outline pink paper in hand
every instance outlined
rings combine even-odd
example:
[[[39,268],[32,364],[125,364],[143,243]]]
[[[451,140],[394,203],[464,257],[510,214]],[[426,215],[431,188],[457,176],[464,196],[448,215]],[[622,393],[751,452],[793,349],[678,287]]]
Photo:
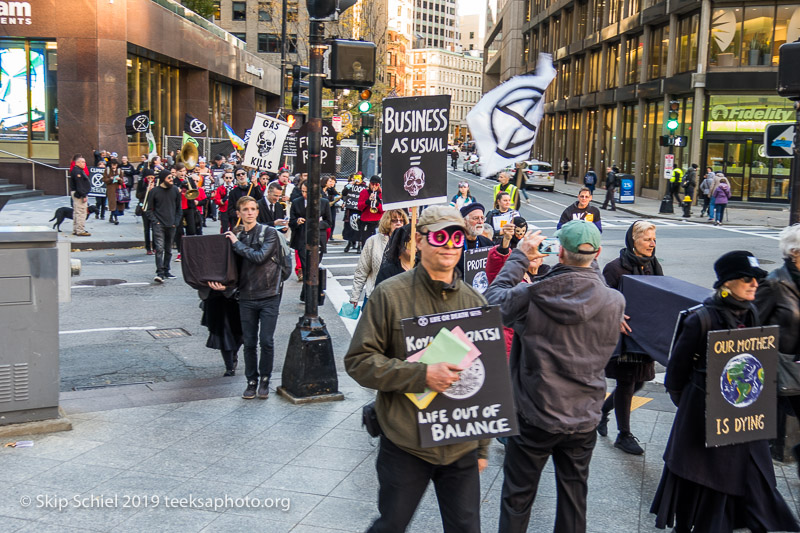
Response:
[[[472,364],[474,360],[478,358],[481,354],[480,350],[476,347],[460,327],[457,327],[451,330],[452,333],[469,347],[471,349],[458,365],[462,370],[469,368]]]

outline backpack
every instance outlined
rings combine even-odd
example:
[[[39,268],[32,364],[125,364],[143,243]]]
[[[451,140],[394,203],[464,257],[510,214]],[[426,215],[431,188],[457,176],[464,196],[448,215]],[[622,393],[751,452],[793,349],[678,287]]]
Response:
[[[273,228],[272,228],[277,234],[279,242],[278,252],[270,258],[279,266],[281,274],[281,282],[286,281],[291,276],[293,269],[291,259],[291,251],[285,237],[279,232]],[[258,239],[260,245],[263,246],[265,238],[267,225],[265,227],[265,231],[260,232]]]
[[[711,315],[709,309],[702,304],[697,305],[681,311],[678,317],[668,353],[669,357],[671,357],[677,339],[682,332],[685,320],[692,314],[697,313],[704,335],[709,331],[711,331]]]
[[[584,177],[584,184],[588,186],[594,185],[595,183],[595,176],[591,173],[587,172]]]

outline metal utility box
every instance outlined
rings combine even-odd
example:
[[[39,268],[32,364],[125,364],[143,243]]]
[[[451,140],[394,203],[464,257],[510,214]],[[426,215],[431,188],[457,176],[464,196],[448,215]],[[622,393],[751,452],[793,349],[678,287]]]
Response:
[[[0,227],[0,426],[11,424],[57,418],[59,398],[59,350],[58,327],[59,320],[57,232],[45,227]]]

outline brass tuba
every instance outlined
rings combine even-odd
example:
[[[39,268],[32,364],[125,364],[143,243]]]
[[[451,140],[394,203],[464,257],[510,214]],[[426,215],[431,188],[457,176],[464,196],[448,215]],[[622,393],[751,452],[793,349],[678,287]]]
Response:
[[[199,152],[197,146],[191,142],[186,142],[182,147],[178,158],[183,162],[187,170],[191,171],[197,165],[199,157]],[[187,182],[188,188],[185,194],[188,200],[193,200],[197,199],[199,195],[199,191],[192,182],[192,178],[188,177]]]

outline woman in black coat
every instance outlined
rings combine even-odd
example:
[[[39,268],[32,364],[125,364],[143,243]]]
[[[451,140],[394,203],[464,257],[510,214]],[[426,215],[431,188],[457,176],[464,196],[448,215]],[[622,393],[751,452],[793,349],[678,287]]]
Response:
[[[392,232],[386,247],[381,265],[376,278],[375,287],[384,280],[407,271],[415,266],[415,262],[410,253],[409,244],[412,236],[410,224],[406,224]]]
[[[302,182],[299,187],[301,195],[291,203],[289,225],[292,233],[289,245],[299,253],[295,257],[300,259],[302,270],[302,279],[307,279],[306,235],[307,191],[307,182]],[[321,198],[319,208],[320,219],[319,224],[319,259],[321,264],[323,255],[326,251],[327,237],[327,229],[331,227],[329,203],[325,198]],[[302,285],[300,300],[304,301],[306,284]]]
[[[795,224],[783,229],[780,234],[780,248],[784,257],[784,265],[770,273],[758,286],[755,303],[763,325],[776,325],[780,327],[779,344],[780,360],[778,369],[779,376],[777,440],[770,442],[773,458],[783,462],[786,428],[786,413],[794,412],[800,421],[800,397],[795,390],[790,390],[779,387],[783,383],[795,383],[800,373],[800,366],[790,362],[800,360],[800,224]],[[800,445],[796,445],[792,450],[800,471]],[[789,379],[781,379],[784,375]]]
[[[617,380],[616,387],[603,404],[601,421],[596,431],[602,436],[607,436],[607,424],[610,411],[614,408],[618,431],[615,447],[629,454],[640,455],[645,453],[630,430],[631,403],[634,393],[642,388],[645,382],[652,380],[655,376],[654,361],[628,334],[623,334],[613,357],[606,367],[606,377]],[[620,256],[605,266],[603,273],[608,286],[617,290],[622,291],[622,275],[649,275],[662,276],[663,272],[660,264],[655,255],[656,229],[654,224],[644,221],[637,221],[628,228],[625,239],[626,247],[620,251]]]
[[[800,527],[777,488],[767,440],[709,448],[705,447],[706,352],[708,331],[758,326],[760,322],[753,302],[758,284],[757,279],[766,275],[750,252],[734,251],[723,255],[714,265],[718,280],[714,286],[717,292],[703,303],[704,308],[691,314],[684,320],[675,342],[668,365],[665,386],[678,408],[664,455],[665,466],[650,512],[656,514],[656,527],[660,528],[675,525],[675,532],[730,532],[738,528],[747,528],[754,532],[777,531],[800,531]],[[706,328],[701,315],[707,313]]]
[[[198,291],[201,299],[201,307],[203,311],[201,324],[208,328],[209,334],[206,344],[208,348],[220,350],[225,366],[224,376],[234,376],[238,363],[238,351],[243,342],[241,322],[238,301],[229,294],[208,288]]]

